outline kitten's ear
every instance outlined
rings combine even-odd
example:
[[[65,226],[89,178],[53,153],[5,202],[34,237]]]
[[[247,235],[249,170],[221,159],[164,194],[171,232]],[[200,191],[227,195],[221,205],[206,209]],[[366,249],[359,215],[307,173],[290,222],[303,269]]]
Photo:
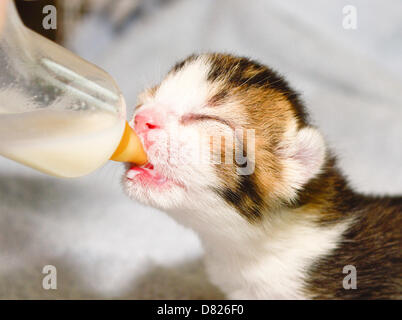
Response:
[[[324,163],[326,154],[326,148],[324,139],[317,129],[310,127],[305,127],[288,136],[285,143],[281,146],[280,155],[284,162],[284,168],[283,172],[286,183],[295,191],[300,189],[310,180],[318,174],[319,174]]]

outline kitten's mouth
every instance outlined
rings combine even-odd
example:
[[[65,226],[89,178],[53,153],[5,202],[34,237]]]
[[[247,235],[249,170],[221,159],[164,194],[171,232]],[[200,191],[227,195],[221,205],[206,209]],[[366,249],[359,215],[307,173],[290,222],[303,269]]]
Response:
[[[175,179],[163,175],[160,171],[155,169],[154,165],[149,162],[142,166],[137,166],[130,164],[126,173],[126,180],[127,180],[133,183],[138,183],[146,187],[155,187],[162,188],[160,187],[166,188],[176,186],[186,189],[185,185]]]
[[[169,180],[167,177],[162,175],[159,171],[155,170],[154,165],[149,162],[142,166],[129,165],[130,166],[126,173],[126,178],[131,181],[137,181],[143,184],[151,186],[161,186],[167,183]]]

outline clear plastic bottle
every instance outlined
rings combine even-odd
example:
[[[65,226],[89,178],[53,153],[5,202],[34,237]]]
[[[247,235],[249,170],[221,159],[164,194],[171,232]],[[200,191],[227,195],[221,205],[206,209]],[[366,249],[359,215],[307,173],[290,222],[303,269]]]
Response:
[[[5,7],[2,14],[0,7],[0,154],[51,175],[63,177],[75,177],[87,174],[101,166],[113,155],[113,160],[133,162],[139,164],[146,163],[146,156],[138,138],[127,124],[125,103],[119,89],[112,78],[104,71],[60,46],[26,28],[20,20],[13,2],[9,0],[0,0]]]

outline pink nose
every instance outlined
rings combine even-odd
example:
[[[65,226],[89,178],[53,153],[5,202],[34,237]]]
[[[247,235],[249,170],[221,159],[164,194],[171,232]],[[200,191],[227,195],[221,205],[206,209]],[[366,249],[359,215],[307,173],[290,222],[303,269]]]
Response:
[[[162,128],[163,119],[160,114],[151,110],[145,110],[141,112],[140,112],[136,115],[134,119],[134,123],[135,129],[137,133],[146,133],[151,130],[155,129],[159,129]]]

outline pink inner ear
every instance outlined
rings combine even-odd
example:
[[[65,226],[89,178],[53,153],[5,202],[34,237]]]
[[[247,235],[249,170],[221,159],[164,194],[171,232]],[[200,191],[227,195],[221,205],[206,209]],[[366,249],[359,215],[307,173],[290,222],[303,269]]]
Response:
[[[293,148],[293,154],[289,157],[296,161],[298,165],[299,179],[299,183],[305,183],[319,173],[325,159],[325,143],[322,137],[318,132],[318,131],[312,128],[304,128],[299,131],[296,137]]]

